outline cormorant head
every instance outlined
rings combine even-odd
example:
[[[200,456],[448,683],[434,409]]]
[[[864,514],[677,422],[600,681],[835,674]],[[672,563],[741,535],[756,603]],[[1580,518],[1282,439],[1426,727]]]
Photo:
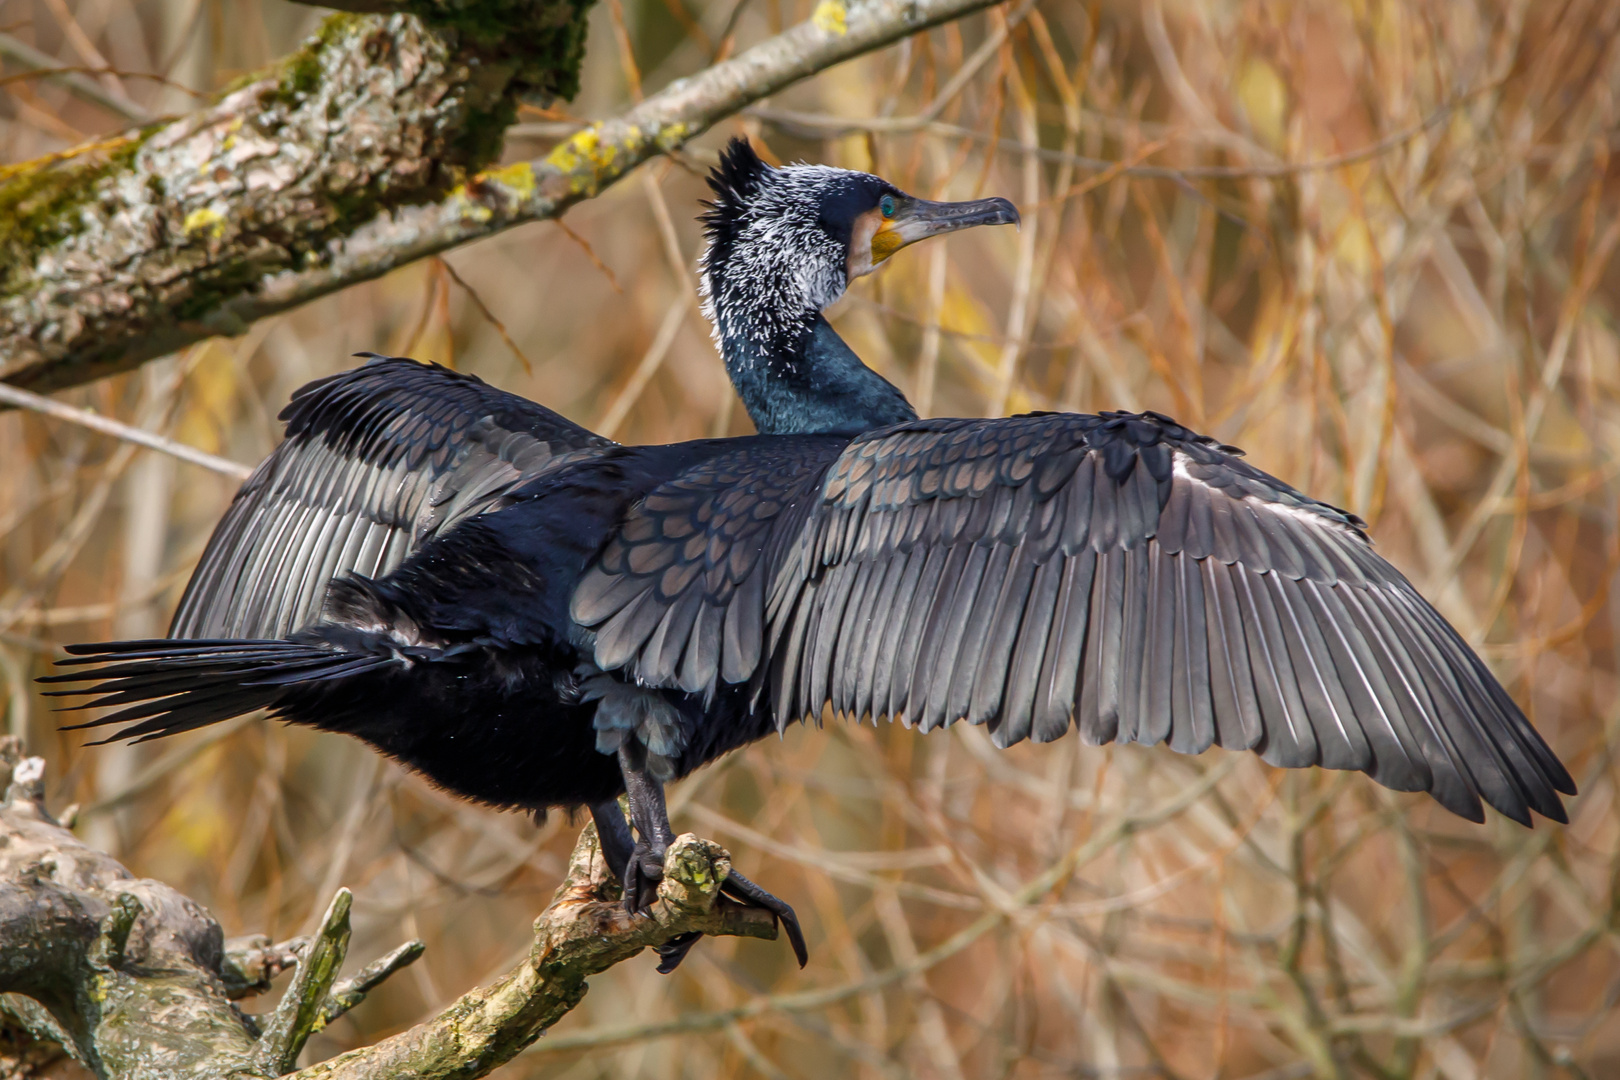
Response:
[[[723,347],[726,335],[740,333],[759,341],[808,325],[820,311],[835,302],[854,278],[870,273],[901,248],[925,238],[978,225],[1020,223],[1015,206],[1002,197],[947,204],[911,197],[878,176],[826,166],[799,164],[775,168],[762,161],[745,138],[734,138],[708,180],[716,196],[703,218],[710,243],[702,260],[702,286],[707,314]]]
[[[944,204],[914,198],[874,175],[817,165],[768,166],[740,137],[729,144],[708,181],[716,196],[704,218],[709,241],[701,264],[704,308],[732,382],[760,433],[853,433],[917,419],[915,412],[898,389],[864,365],[821,314],[856,277],[871,272],[901,248],[923,238],[982,224],[1018,223],[1019,215],[1011,203],[999,198]]]

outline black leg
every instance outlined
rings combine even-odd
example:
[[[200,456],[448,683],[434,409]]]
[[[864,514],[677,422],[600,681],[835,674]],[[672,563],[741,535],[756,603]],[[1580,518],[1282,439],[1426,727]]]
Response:
[[[603,856],[615,878],[622,882],[626,876],[634,848],[634,840],[629,826],[617,800],[613,799],[589,807],[596,827]]]
[[[662,783],[653,776],[646,766],[646,751],[640,744],[627,741],[619,751],[621,769],[626,785],[633,821],[644,842],[666,851],[675,838],[669,821]]]
[[[646,769],[646,751],[639,743],[628,739],[618,751],[633,822],[637,836],[625,873],[625,907],[632,913],[645,911],[655,899],[657,886],[663,875],[663,862],[674,835],[668,819],[662,784]]]
[[[668,817],[662,783],[648,772],[645,749],[635,740],[625,740],[618,752],[637,838],[624,869],[625,907],[634,914],[650,908],[663,875],[663,861],[674,836]],[[740,902],[769,910],[783,926],[801,969],[808,963],[808,951],[794,908],[747,879],[733,868],[721,886],[721,892]],[[659,948],[661,973],[672,973],[702,934],[680,935]],[[612,814],[623,823],[615,804]],[[598,831],[602,832],[602,816],[598,816]]]

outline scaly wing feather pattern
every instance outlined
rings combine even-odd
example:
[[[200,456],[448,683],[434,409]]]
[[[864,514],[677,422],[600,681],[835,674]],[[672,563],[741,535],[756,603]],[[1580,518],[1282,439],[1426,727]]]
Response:
[[[719,682],[740,683],[755,680],[763,669],[766,624],[764,606],[766,582],[793,539],[793,523],[801,523],[818,501],[821,478],[849,441],[837,436],[780,436],[736,439],[726,451],[688,469],[648,494],[609,540],[577,586],[570,606],[574,620],[596,630],[595,657],[604,671],[631,665],[642,682],[712,694]]]
[[[169,636],[179,638],[274,638],[286,636],[319,613],[329,582],[346,572],[373,578],[390,571],[421,544],[459,521],[496,506],[507,491],[563,463],[614,445],[535,403],[490,387],[475,377],[402,358],[374,357],[368,364],[304,386],[280,415],[287,424],[286,438],[245,482],[212,536],[175,615]]]
[[[1086,742],[1133,741],[1197,754],[1211,746],[1254,750],[1272,765],[1362,770],[1392,789],[1427,792],[1464,818],[1483,819],[1479,798],[1527,825],[1532,811],[1564,821],[1559,793],[1574,794],[1572,779],[1482,662],[1398,571],[1375,553],[1355,517],[1309,498],[1243,462],[1236,452],[1154,413],[921,421],[861,436],[829,465],[816,456],[697,481],[681,503],[648,501],[630,514],[612,555],[589,569],[574,606],[576,619],[598,629],[598,659],[651,683],[712,692],[714,679],[758,681],[779,724],[833,710],[848,717],[887,716],[928,730],[960,720],[987,725],[997,745],[1057,739],[1074,724]],[[713,664],[705,635],[719,627],[743,645],[733,663]],[[756,642],[768,676],[749,668]],[[723,590],[707,568],[729,567]]]

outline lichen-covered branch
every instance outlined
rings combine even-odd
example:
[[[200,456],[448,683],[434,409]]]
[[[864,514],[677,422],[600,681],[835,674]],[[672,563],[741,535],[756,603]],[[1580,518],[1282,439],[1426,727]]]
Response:
[[[0,378],[43,390],[82,381],[166,353],[201,336],[235,332],[242,326],[225,304],[268,279],[324,262],[329,247],[381,212],[441,199],[496,157],[520,95],[572,95],[584,46],[586,0],[480,0],[451,4],[420,0],[387,15],[331,15],[305,47],[231,90],[209,107],[179,119],[159,121],[62,156],[0,169]]]
[[[535,941],[525,962],[492,984],[466,994],[437,1017],[375,1045],[348,1053],[298,1072],[297,1080],[357,1080],[405,1076],[426,1080],[454,1080],[482,1076],[535,1041],[584,997],[588,977],[685,932],[776,939],[776,920],[761,908],[743,907],[719,895],[719,885],[730,869],[729,855],[717,845],[690,834],[681,835],[669,849],[658,898],[648,915],[629,916],[617,898],[617,887],[598,848],[593,827],[587,826],[572,856],[566,880],[535,924]]]
[[[225,941],[218,923],[200,906],[160,882],[137,879],[110,857],[86,846],[46,812],[41,759],[21,757],[16,738],[0,740],[0,956],[0,1028],[22,1029],[35,1040],[58,1041],[100,1076],[119,1080],[244,1080],[289,1074],[307,1037],[362,1000],[368,990],[421,955],[422,944],[413,941],[340,981],[349,935],[349,893],[341,889],[312,938],[273,946],[263,937]],[[671,845],[658,898],[647,915],[627,915],[591,827],[586,826],[572,856],[567,877],[535,924],[535,942],[524,962],[491,985],[473,990],[432,1019],[372,1047],[360,1049],[293,1074],[304,1080],[353,1080],[405,1076],[434,1080],[480,1077],[527,1047],[583,998],[587,977],[688,932],[775,939],[777,928],[769,912],[736,904],[718,893],[731,865],[723,848],[688,833]],[[274,974],[295,962],[299,968],[278,1006],[260,1022],[238,1010],[231,1000],[267,990]]]
[[[481,18],[486,8],[535,9],[559,21],[557,48],[576,48],[572,29],[586,0],[351,0],[341,6],[390,14],[334,16],[307,49],[193,116],[133,132],[92,153],[0,180],[0,243],[0,379],[40,391],[68,386],[135,365],[211,335],[238,333],[252,321],[523,222],[549,218],[596,194],[642,162],[681,144],[745,106],[816,72],[936,24],[991,5],[992,0],[822,0],[810,20],[648,98],[623,116],[581,130],[541,160],[478,172],[496,153],[515,93],[552,68],[507,58],[499,21]],[[567,92],[560,74],[545,90]]]

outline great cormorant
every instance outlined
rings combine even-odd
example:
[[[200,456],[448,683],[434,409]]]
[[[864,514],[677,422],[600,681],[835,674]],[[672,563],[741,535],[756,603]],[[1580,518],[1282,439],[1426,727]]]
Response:
[[[632,911],[649,901],[671,839],[662,786],[726,752],[823,713],[897,719],[926,731],[961,720],[986,725],[997,745],[1055,740],[1075,725],[1082,740],[1255,750],[1272,765],[1360,770],[1397,791],[1427,791],[1452,812],[1481,822],[1481,799],[1527,826],[1531,810],[1561,822],[1573,780],[1488,669],[1404,577],[1372,550],[1363,522],[1248,465],[1236,451],[1156,413],[920,420],[900,392],[861,362],[821,315],[850,282],[918,238],[1019,217],[1002,198],[946,205],[912,198],[876,176],[820,166],[769,167],[738,139],[714,170],[701,279],[706,311],[730,376],[760,434],[663,446],[617,446],[538,405],[440,367],[387,357],[301,388],[283,414],[287,437],[245,483],[211,539],[165,640],[72,646],[73,663],[113,662],[57,681],[100,679],[87,706],[119,708],[85,726],[128,723],[113,738],[167,736],[264,707],[283,720],[356,736],[447,789],[496,807],[590,806]],[[782,915],[802,965],[804,942],[787,905],[735,874],[726,890]],[[665,946],[663,971],[682,957],[691,939]],[[613,801],[628,790],[634,837]]]

